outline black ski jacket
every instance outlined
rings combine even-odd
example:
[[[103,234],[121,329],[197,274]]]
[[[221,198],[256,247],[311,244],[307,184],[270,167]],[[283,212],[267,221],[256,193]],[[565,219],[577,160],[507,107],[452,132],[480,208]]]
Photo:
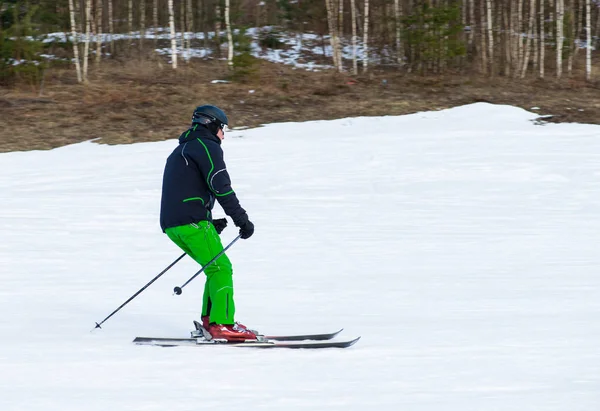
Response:
[[[207,220],[212,222],[212,210],[216,199],[227,215],[231,217],[236,226],[241,226],[248,221],[247,213],[240,205],[239,201],[231,186],[230,178],[226,169],[221,146],[221,140],[202,125],[197,124],[180,136],[178,146],[167,159],[163,177],[160,222],[163,232],[168,228]]]

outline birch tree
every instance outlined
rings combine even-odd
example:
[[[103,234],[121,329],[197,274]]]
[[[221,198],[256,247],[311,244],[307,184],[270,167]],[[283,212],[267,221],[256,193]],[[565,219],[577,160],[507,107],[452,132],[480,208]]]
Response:
[[[341,41],[343,37],[344,20],[343,15],[344,17],[344,0],[338,0],[339,4],[339,8],[337,24],[337,35],[336,44],[337,48],[338,66],[340,72],[343,71],[342,52],[342,43]]]
[[[363,72],[366,73],[368,69],[368,65],[369,55],[368,51],[369,17],[369,0],[364,0],[364,18],[363,41],[363,49],[364,47],[363,54],[364,52],[363,59]]]
[[[194,31],[193,18],[193,13],[192,0],[185,0],[187,8],[186,11],[186,24],[188,32],[189,30],[189,34],[187,37],[187,50],[188,62],[191,58],[191,42],[193,35]]]
[[[403,58],[404,54],[402,43],[402,39],[401,35],[402,25],[401,18],[402,20],[402,4],[400,0],[394,0],[395,23],[396,33],[396,43],[397,61],[400,66],[402,66],[404,62]]]
[[[540,20],[539,18],[540,23],[540,58],[539,77],[543,79],[545,74],[544,72],[545,66],[545,19],[544,4],[544,0],[540,0]]]
[[[75,10],[73,0],[69,0],[69,9],[71,29],[71,33],[73,40],[73,49],[75,64],[77,79],[80,84],[83,81],[81,68],[80,63],[79,51],[78,46],[78,34],[76,28]]]
[[[576,10],[574,0],[569,0],[569,7],[570,11],[568,20],[567,25],[570,35],[566,36],[570,40],[570,44],[568,46],[568,50],[569,54],[567,62],[567,70],[569,77],[572,75],[573,61],[578,49],[577,45],[577,41],[579,37],[579,20],[578,16],[581,16],[582,13],[576,14]]]
[[[115,51],[114,32],[113,6],[113,0],[108,0],[108,20],[109,24],[110,42],[110,46],[111,56],[114,56]]]
[[[531,41],[534,34],[533,31],[535,16],[535,0],[530,0],[529,28],[527,34],[525,49],[525,55],[523,60],[523,64],[521,72],[521,78],[525,77],[529,61],[531,46]]]
[[[538,24],[538,20],[536,17],[536,6],[537,0],[534,0],[533,13],[534,14],[533,19],[533,31],[532,29],[533,35],[533,66],[534,76],[537,69],[539,52],[539,43],[538,30],[537,26]]]
[[[592,68],[592,64],[591,60],[592,48],[591,23],[591,0],[586,0],[586,80],[591,82]],[[600,9],[599,12],[600,15]]]
[[[140,13],[139,17],[140,35],[140,50],[144,49],[143,48],[143,44],[146,37],[146,25],[145,27],[146,19],[146,4],[145,0],[140,0]]]
[[[182,56],[184,60],[188,61],[187,50],[185,43],[186,35],[187,27],[186,29],[185,10],[185,0],[180,0],[180,10],[179,15],[180,19],[181,37],[181,41],[180,43],[182,51]]]
[[[158,17],[158,0],[153,0],[153,20],[154,40],[154,44],[156,49],[156,45],[158,36],[158,28],[159,24]]]
[[[517,30],[515,34],[515,39],[517,42],[517,57],[515,71],[515,75],[518,75],[521,64],[523,61],[523,37],[522,39],[523,31],[523,0],[518,0],[517,7]]]
[[[357,32],[356,9],[356,0],[351,0],[351,7],[352,29],[352,50],[353,70],[353,74],[356,75],[358,74],[357,55]]]
[[[562,57],[564,37],[563,35],[564,13],[564,0],[556,0],[556,41],[557,45],[556,60],[556,75],[559,80],[562,76]]]
[[[133,0],[128,0],[128,31],[131,37],[132,40],[133,38]]]
[[[472,50],[474,45],[474,38],[476,25],[475,16],[474,4],[474,0],[469,0],[469,11],[470,27],[469,34],[468,38],[469,50]]]
[[[230,20],[230,0],[225,0],[225,19],[226,29],[228,41],[228,66],[233,69],[233,63],[234,47],[231,27]]]
[[[221,30],[221,8],[219,0],[216,1],[215,10],[215,37],[217,56],[220,57],[221,55],[221,38],[220,34]]]
[[[103,7],[102,0],[96,0],[96,15],[97,21],[96,26],[97,28],[96,33],[97,39],[96,37],[97,42],[96,47],[96,65],[100,64],[102,53],[102,36],[103,32],[102,28],[103,22]]]
[[[86,0],[85,13],[86,24],[85,25],[86,29],[86,33],[84,49],[83,64],[83,79],[84,83],[88,83],[88,69],[89,53],[90,39],[91,17],[91,4],[92,0]]]
[[[209,38],[207,18],[207,14],[206,1],[204,0],[198,0],[198,8],[201,12],[201,16],[200,23],[202,27],[203,31],[203,47],[207,49],[209,48]]]
[[[597,4],[597,8],[596,25],[595,33],[596,41],[596,45],[599,46],[600,46],[600,4]]]
[[[487,0],[487,21],[488,47],[489,53],[488,51],[490,62],[490,73],[493,77],[494,73],[494,48],[493,29],[492,8],[492,4],[491,0]]]
[[[511,19],[509,15],[509,8],[504,0],[502,10],[502,17],[504,25],[502,29],[502,34],[504,46],[504,51],[505,55],[504,60],[504,76],[511,76],[512,52],[512,44]]]
[[[174,13],[173,0],[168,0],[169,23],[170,29],[170,35],[172,54],[172,65],[173,69],[177,69],[177,46],[176,42],[175,23],[175,17]]]
[[[331,52],[333,60],[333,64],[336,69],[340,72],[339,60],[338,56],[337,35],[337,19],[335,15],[334,16],[335,6],[333,0],[325,0],[325,7],[327,10],[327,24],[329,27],[329,41],[331,45]]]
[[[481,57],[482,73],[487,74],[488,62],[487,58],[485,28],[486,30],[486,26],[485,7],[483,2],[480,8],[480,17],[481,25],[480,23],[481,31],[480,29],[481,49]]]

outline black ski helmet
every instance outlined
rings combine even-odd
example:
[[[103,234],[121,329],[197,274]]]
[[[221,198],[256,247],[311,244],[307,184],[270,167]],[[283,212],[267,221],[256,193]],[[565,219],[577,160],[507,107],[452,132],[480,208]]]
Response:
[[[192,118],[192,124],[200,124],[207,125],[213,123],[219,128],[223,128],[223,125],[228,125],[228,119],[224,111],[219,108],[215,106],[209,105],[203,105],[197,107],[194,111]]]

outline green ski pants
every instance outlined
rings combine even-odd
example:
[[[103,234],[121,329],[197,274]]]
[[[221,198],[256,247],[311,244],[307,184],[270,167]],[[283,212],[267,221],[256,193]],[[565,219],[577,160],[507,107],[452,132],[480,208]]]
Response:
[[[203,298],[202,316],[210,315],[210,322],[220,324],[234,324],[234,316],[235,312],[232,265],[228,257],[224,254],[213,263],[205,269],[206,280]],[[169,228],[165,230],[168,237],[193,259],[203,267],[219,253],[224,249],[220,239],[211,221],[201,221],[196,224],[190,224]]]

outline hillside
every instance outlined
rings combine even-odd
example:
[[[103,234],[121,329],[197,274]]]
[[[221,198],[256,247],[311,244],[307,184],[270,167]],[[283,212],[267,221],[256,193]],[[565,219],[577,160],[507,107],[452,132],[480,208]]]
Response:
[[[233,127],[255,127],[265,123],[342,118],[352,116],[400,115],[428,110],[436,110],[481,101],[515,106],[552,116],[548,121],[563,122],[600,123],[600,89],[595,85],[577,81],[556,83],[551,79],[524,82],[500,77],[493,79],[463,75],[434,77],[400,74],[393,70],[375,69],[367,76],[352,76],[327,71],[313,72],[261,60],[257,74],[249,76],[242,81],[219,83],[211,82],[230,76],[223,61],[197,59],[173,72],[160,58],[152,61],[103,62],[101,71],[91,72],[89,86],[77,85],[71,69],[54,69],[46,75],[42,92],[26,86],[0,90],[0,152],[17,150],[48,149],[91,139],[110,144],[165,140],[176,137],[187,126],[191,113],[196,105],[208,103],[222,106],[230,116]]]

